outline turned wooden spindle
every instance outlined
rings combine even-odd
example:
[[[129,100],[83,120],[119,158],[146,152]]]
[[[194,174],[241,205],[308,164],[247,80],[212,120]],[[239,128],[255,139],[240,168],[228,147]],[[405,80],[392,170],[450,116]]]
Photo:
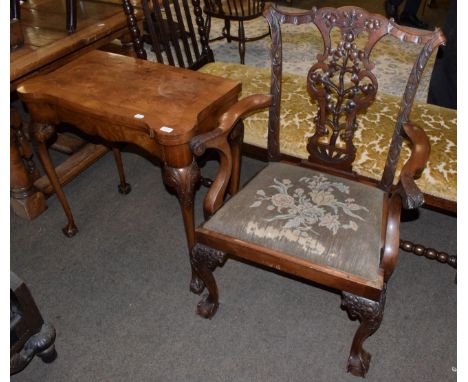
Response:
[[[448,255],[448,254],[444,252],[440,252],[432,248],[427,248],[420,244],[415,244],[410,241],[400,240],[400,249],[401,249],[407,252],[411,252],[419,256],[423,256],[431,260],[436,260],[441,263],[446,263],[453,268],[457,269],[457,257],[452,255]]]

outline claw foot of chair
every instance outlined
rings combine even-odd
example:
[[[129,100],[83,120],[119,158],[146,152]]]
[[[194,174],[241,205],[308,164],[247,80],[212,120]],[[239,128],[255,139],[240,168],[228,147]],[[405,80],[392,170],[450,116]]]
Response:
[[[72,237],[75,236],[78,231],[78,229],[74,223],[70,223],[66,226],[62,228],[62,232],[68,237]]]
[[[198,243],[193,248],[191,252],[191,263],[195,276],[191,281],[197,280],[201,283],[195,286],[195,293],[200,292],[204,289],[200,287],[205,285],[209,293],[197,304],[197,314],[205,318],[212,318],[216,312],[219,305],[219,300],[217,284],[213,275],[213,271],[224,263],[227,257],[227,254],[223,252]]]
[[[347,372],[350,372],[352,375],[357,376],[365,377],[369,369],[370,362],[371,356],[368,352],[363,349],[362,350],[358,357],[351,355],[349,356],[347,366]]]
[[[380,296],[379,301],[375,301],[346,292],[342,292],[342,307],[346,309],[349,315],[352,320],[359,319],[360,325],[355,334],[351,348],[347,366],[347,371],[356,376],[365,377],[369,369],[371,355],[363,349],[363,342],[378,329],[382,321],[385,303],[386,289],[385,285]]]
[[[217,311],[219,304],[219,302],[210,301],[209,296],[210,295],[206,295],[200,301],[197,305],[197,314],[204,318],[206,318],[210,319],[214,316]]]
[[[121,194],[126,195],[130,193],[131,191],[131,185],[129,183],[125,183],[123,184],[119,184],[118,187],[118,192]]]

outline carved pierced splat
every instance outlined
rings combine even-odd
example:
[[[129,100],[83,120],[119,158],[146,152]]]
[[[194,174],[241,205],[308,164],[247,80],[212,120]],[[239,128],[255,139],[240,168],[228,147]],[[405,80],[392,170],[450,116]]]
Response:
[[[283,13],[273,6],[263,13],[269,23],[272,37],[271,57],[272,61],[272,73],[271,92],[273,100],[269,113],[268,142],[268,160],[277,160],[281,158],[279,138],[282,70],[282,55],[281,24],[315,24],[322,35],[324,46],[323,52],[317,55],[317,62],[309,71],[307,81],[310,96],[318,103],[319,111],[315,119],[314,134],[309,140],[307,148],[310,155],[308,161],[310,165],[326,168],[334,167],[339,170],[352,171],[351,165],[357,153],[352,141],[357,127],[358,113],[365,111],[375,98],[378,87],[377,80],[372,72],[374,65],[369,58],[374,46],[382,37],[389,35],[406,42],[423,46],[409,77],[395,127],[394,133],[380,187],[386,191],[390,191],[392,186],[403,140],[406,136],[403,126],[409,122],[409,117],[418,85],[425,66],[431,54],[445,39],[439,27],[432,31],[422,31],[400,26],[380,15],[370,13],[358,7],[347,6],[335,9],[327,7],[299,13]],[[412,165],[401,193],[404,206],[415,207],[423,202],[410,188],[415,169]],[[332,30],[337,31],[341,41],[332,44]]]
[[[377,79],[372,72],[374,65],[368,60],[373,47],[380,38],[386,34],[388,21],[382,16],[368,13],[360,8],[350,7],[344,7],[339,9],[323,8],[315,12],[315,23],[322,35],[324,44],[324,53],[316,55],[318,62],[309,69],[307,80],[309,93],[318,105],[318,113],[314,120],[315,124],[315,134],[310,138],[307,148],[310,154],[309,161],[336,165],[341,168],[350,170],[356,154],[356,149],[352,142],[357,125],[356,118],[357,113],[365,110],[374,101],[378,87]],[[334,28],[339,29],[341,38],[335,46],[332,41],[331,33]],[[364,45],[360,47],[357,40],[358,36],[364,32],[368,35]]]

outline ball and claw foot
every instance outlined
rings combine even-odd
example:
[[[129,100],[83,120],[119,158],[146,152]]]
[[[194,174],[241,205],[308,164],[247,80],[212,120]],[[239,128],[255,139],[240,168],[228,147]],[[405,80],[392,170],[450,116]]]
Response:
[[[131,189],[131,185],[127,183],[124,183],[124,185],[120,184],[118,186],[118,192],[121,194],[126,195],[130,193]]]
[[[351,354],[348,359],[347,368],[347,372],[349,372],[355,376],[359,376],[364,378],[367,373],[368,372],[371,358],[371,355],[366,351],[363,348],[359,356],[354,358]]]
[[[70,238],[71,237],[75,236],[78,231],[78,229],[74,223],[70,223],[72,224],[66,224],[68,225],[64,227],[63,226],[62,231],[65,235],[66,236]]]
[[[214,302],[209,301],[208,296],[205,296],[197,305],[197,314],[204,318],[210,319],[214,316],[217,311],[219,304]]]

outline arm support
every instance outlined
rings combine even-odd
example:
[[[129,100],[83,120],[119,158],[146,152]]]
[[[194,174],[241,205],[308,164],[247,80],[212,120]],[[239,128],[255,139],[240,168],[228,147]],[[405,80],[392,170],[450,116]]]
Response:
[[[200,156],[209,148],[216,149],[220,155],[220,167],[215,179],[204,200],[204,210],[205,216],[211,216],[222,204],[225,192],[231,176],[232,168],[232,159],[230,146],[228,142],[229,135],[243,117],[253,112],[265,108],[271,104],[271,95],[253,95],[244,98],[236,103],[220,117],[218,127],[207,133],[191,138],[190,147],[195,156]]]
[[[413,179],[419,176],[427,162],[430,152],[430,145],[429,140],[423,129],[409,122],[403,125],[403,128],[412,145],[412,151],[410,157],[403,167],[400,176],[399,184],[397,186],[396,192],[400,194],[402,200],[403,208],[408,209],[413,209],[421,206],[424,202],[423,194],[417,186]]]
[[[387,283],[396,265],[399,254],[400,230],[400,219],[402,203],[401,195],[393,193],[389,200],[387,220],[385,235],[385,244],[383,250],[383,255],[381,260],[380,267],[384,273],[384,279]]]

